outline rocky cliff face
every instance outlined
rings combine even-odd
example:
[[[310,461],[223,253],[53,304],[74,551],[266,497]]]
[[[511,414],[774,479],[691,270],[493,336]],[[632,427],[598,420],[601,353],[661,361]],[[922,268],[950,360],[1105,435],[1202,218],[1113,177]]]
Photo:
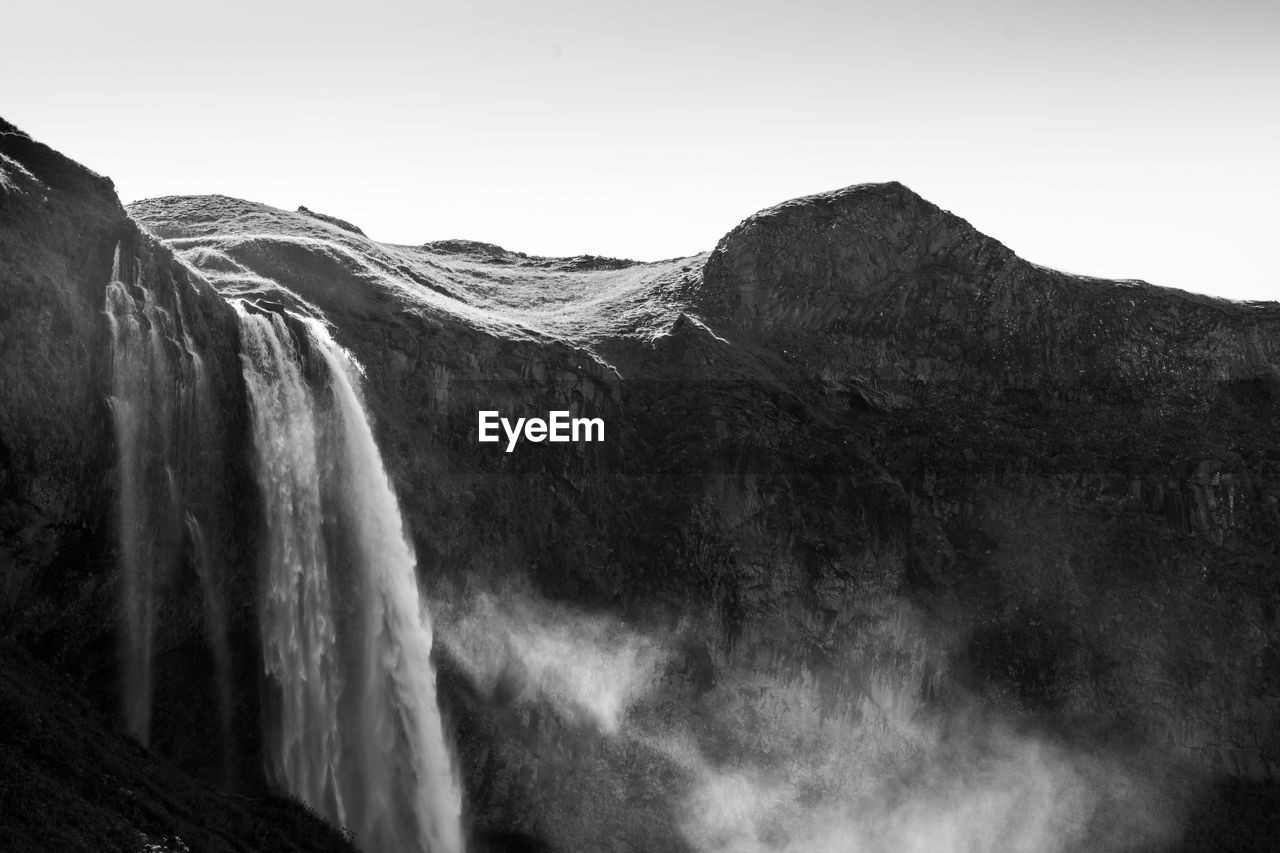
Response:
[[[1002,245],[898,184],[860,186],[789,202],[750,217],[721,241],[707,263],[704,282],[693,303],[714,326],[752,336],[813,374],[869,376],[880,382],[962,382],[973,391],[1077,385],[1091,388],[1274,378],[1280,309],[1273,303],[1234,303],[1134,282],[1114,282],[1067,275],[1023,261]]]
[[[857,839],[872,849],[903,849],[910,837],[958,849],[1195,848],[1201,832],[1222,840],[1222,802],[1196,786],[1215,779],[1269,780],[1277,762],[1280,665],[1274,572],[1280,516],[1276,370],[1280,306],[1231,303],[1136,283],[1089,280],[1037,267],[898,184],[857,187],[783,204],[744,221],[706,255],[649,264],[598,258],[544,259],[462,240],[403,247],[377,243],[343,220],[219,197],[155,199],[120,211],[106,185],[71,164],[58,220],[39,219],[38,190],[15,168],[35,143],[7,136],[6,185],[5,286],[22,295],[4,308],[4,444],[9,603],[26,642],[105,696],[113,575],[102,293],[118,241],[165,293],[180,293],[207,328],[199,344],[228,376],[220,391],[230,456],[245,419],[223,299],[244,298],[323,318],[364,367],[367,403],[417,550],[420,577],[434,614],[445,697],[463,768],[466,807],[477,847],[567,850],[823,850]],[[518,418],[560,409],[605,420],[603,444],[479,444],[479,409]],[[192,598],[161,647],[189,650],[160,663],[157,688],[206,653]],[[156,747],[199,768],[176,717],[160,718]],[[253,643],[237,642],[239,694],[253,694]],[[241,635],[252,620],[252,590],[229,587]],[[257,760],[252,738],[231,745],[243,777]],[[228,577],[245,579],[244,552],[227,545]],[[225,490],[238,495],[244,474],[231,465]],[[75,643],[45,625],[77,624]],[[1239,788],[1266,802],[1268,787]]]
[[[1121,727],[1213,771],[1269,778],[1276,750],[1271,554],[1275,551],[1275,305],[1238,305],[1138,284],[1087,280],[1035,267],[899,185],[860,187],[789,203],[746,220],[708,256],[599,272],[474,246],[386,247],[335,236],[357,258],[388,256],[376,270],[313,266],[311,245],[333,242],[293,215],[219,200],[154,200],[132,208],[139,220],[212,275],[230,257],[246,287],[284,287],[324,313],[369,369],[371,400],[413,521],[426,576],[443,602],[526,575],[539,596],[679,635],[673,702],[739,702],[765,678],[770,692],[807,694],[823,714],[877,714],[886,693],[926,714],[974,694],[1005,712]],[[572,779],[600,759],[591,792],[534,781],[567,735],[544,720],[523,720],[515,736],[474,705],[463,706],[474,806],[485,820],[575,847],[633,815],[650,824],[646,796],[626,787],[584,818],[579,804],[622,775],[616,743],[552,767]],[[510,456],[475,442],[475,411],[488,408],[524,415],[561,407],[603,416],[612,429],[605,446],[525,447]],[[721,719],[703,737],[749,753]],[[373,319],[354,299],[384,298],[396,317]],[[766,741],[788,727],[766,715],[757,720]],[[660,749],[638,760],[670,765]]]

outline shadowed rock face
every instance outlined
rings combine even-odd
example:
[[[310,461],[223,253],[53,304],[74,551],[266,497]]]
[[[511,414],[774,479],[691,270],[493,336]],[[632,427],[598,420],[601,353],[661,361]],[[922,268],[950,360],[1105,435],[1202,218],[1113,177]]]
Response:
[[[967,822],[939,806],[953,777],[999,804],[1004,788],[980,781],[992,766],[1093,816],[1074,836],[1051,805],[1021,803],[1010,811],[1043,811],[1081,849],[1117,849],[1125,838],[1176,847],[1179,814],[1194,815],[1187,850],[1219,817],[1215,799],[1159,779],[1261,779],[1275,770],[1280,679],[1274,562],[1280,541],[1280,451],[1276,375],[1280,306],[1227,302],[1131,282],[1102,282],[1039,268],[898,184],[860,186],[786,203],[745,220],[706,255],[647,264],[596,258],[544,259],[457,239],[409,247],[376,243],[345,221],[216,196],[139,201],[125,218],[102,181],[59,159],[76,179],[58,194],[64,220],[40,219],[38,196],[0,192],[7,287],[25,314],[2,314],[6,468],[5,549],[20,556],[27,581],[5,599],[28,639],[110,708],[109,663],[113,566],[101,300],[114,243],[122,239],[163,293],[194,289],[210,333],[201,343],[224,362],[231,438],[245,411],[222,294],[323,317],[366,369],[365,396],[417,550],[420,577],[436,615],[436,648],[476,846],[489,849],[825,849],[815,826],[894,849],[893,828],[932,815],[950,826]],[[560,408],[606,421],[604,444],[479,445],[477,410],[532,417]],[[159,682],[201,653],[197,603],[173,608],[175,656],[158,661]],[[197,766],[176,719],[160,718],[156,747]],[[238,677],[246,696],[256,691],[255,650],[241,641]],[[29,497],[50,478],[84,499],[41,504]],[[245,637],[253,633],[250,583],[233,592]],[[41,626],[93,611],[72,640]],[[56,556],[73,540],[97,555],[83,561]],[[876,819],[839,810],[852,800],[875,803]],[[232,745],[245,768],[257,761],[252,740]],[[64,325],[38,334],[41,311]],[[56,342],[68,355],[28,359]],[[38,278],[58,264],[81,271]]]

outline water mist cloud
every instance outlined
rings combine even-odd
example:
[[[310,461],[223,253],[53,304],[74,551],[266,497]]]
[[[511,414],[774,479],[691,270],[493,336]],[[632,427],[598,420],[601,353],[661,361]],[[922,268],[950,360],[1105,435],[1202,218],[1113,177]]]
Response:
[[[602,738],[597,749],[641,747],[679,771],[655,796],[665,799],[682,838],[698,853],[951,853],[1105,851],[1158,846],[1176,840],[1175,796],[1160,783],[1161,764],[1012,728],[994,712],[970,702],[939,710],[922,701],[925,658],[943,651],[923,643],[919,616],[903,606],[867,631],[868,658],[842,663],[859,670],[859,690],[832,706],[820,673],[787,671],[750,663],[751,652],[712,651],[716,675],[709,685],[692,686],[678,650],[707,644],[706,627],[691,623],[658,637],[611,619],[508,590],[471,596],[465,604],[437,605],[440,640],[475,686],[497,702],[542,702],[568,723],[589,723]]]
[[[440,640],[476,687],[491,696],[514,702],[537,700],[547,703],[566,721],[591,724],[607,735],[619,734],[628,709],[648,691],[670,654],[658,640],[627,630],[621,623],[603,616],[589,615],[527,595],[479,593],[461,607],[443,606],[437,616]]]
[[[992,851],[1120,850],[1174,839],[1174,821],[1159,808],[1159,795],[1152,786],[1116,762],[1077,753],[1035,739],[1005,733],[994,743],[968,743],[951,755],[921,754],[899,768],[885,766],[868,791],[853,777],[846,783],[817,757],[813,765],[793,768],[790,773],[771,773],[757,768],[725,770],[705,764],[691,768],[697,781],[684,806],[682,830],[695,849],[709,853],[981,853]],[[840,761],[844,756],[832,752],[827,761]]]

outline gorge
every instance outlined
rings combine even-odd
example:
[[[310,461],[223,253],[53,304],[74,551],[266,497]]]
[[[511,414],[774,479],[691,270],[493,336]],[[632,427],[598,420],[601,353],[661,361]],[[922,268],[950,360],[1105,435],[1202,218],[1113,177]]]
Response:
[[[649,263],[597,257],[539,258],[464,239],[391,246],[332,216],[216,196],[158,198],[122,206],[107,180],[0,122],[0,709],[13,723],[0,738],[0,847],[7,849],[501,851],[1265,850],[1279,823],[1275,782],[1280,725],[1280,303],[1236,303],[1135,282],[1101,281],[1040,268],[899,184],[863,185],[787,202],[744,220],[706,254]],[[608,441],[507,441],[480,442],[477,411],[511,419],[554,413],[608,425]]]

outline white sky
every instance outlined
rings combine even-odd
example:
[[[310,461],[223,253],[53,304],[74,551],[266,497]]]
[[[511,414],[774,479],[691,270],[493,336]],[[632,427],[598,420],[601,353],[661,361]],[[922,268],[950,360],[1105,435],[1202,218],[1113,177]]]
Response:
[[[867,181],[897,179],[1038,263],[1092,275],[1132,278],[1235,298],[1280,299],[1274,252],[1280,247],[1280,0],[1025,0],[850,2],[479,0],[475,2],[160,2],[64,3],[10,3],[0,15],[0,115],[115,181],[122,198],[218,192],[292,209],[300,204],[353,221],[376,239],[410,243],[465,236],[536,254],[603,254],[651,260],[711,249],[721,235],[750,213],[791,197]]]

